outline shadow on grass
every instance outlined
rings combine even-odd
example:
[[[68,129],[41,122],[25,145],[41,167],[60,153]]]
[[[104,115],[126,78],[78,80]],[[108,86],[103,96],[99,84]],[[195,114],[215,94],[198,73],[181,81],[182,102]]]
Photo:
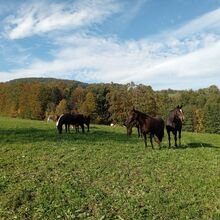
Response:
[[[209,143],[197,142],[193,142],[191,143],[190,143],[176,147],[176,149],[180,149],[193,148],[213,148],[220,149],[220,148]]]
[[[90,132],[85,131],[85,133],[80,132],[75,134],[75,130],[71,130],[71,132],[67,133],[63,130],[63,134],[59,134],[56,128],[52,129],[52,128],[45,129],[37,128],[32,128],[0,129],[0,143],[24,143],[45,142],[43,141],[52,142],[68,142],[72,143],[75,141],[79,141],[83,143],[90,143],[105,142],[107,143],[111,141],[116,142],[127,144],[135,145],[138,143],[143,143],[143,138],[138,138],[136,134],[133,134],[132,137],[128,137],[125,129],[124,133],[120,131],[114,130],[103,129],[96,126],[92,126]],[[180,147],[175,147],[173,146],[170,148],[175,149],[199,148],[213,148],[220,149],[220,148],[216,146],[209,143],[197,142],[193,142],[181,145]],[[162,149],[170,149],[167,145],[162,143]],[[150,147],[149,137],[148,139],[148,147]],[[157,148],[157,144],[155,142],[153,146]]]
[[[60,135],[56,129],[45,129],[33,128],[25,129],[27,128],[7,129],[0,129],[0,143],[19,143],[38,142],[49,141],[53,142],[62,141],[72,142],[75,140],[80,140],[80,141],[89,143],[90,142],[100,142],[115,141],[127,143],[136,143],[138,139],[134,138],[128,138],[125,130],[125,133],[114,131],[107,131],[103,129],[95,127],[92,127],[90,131],[90,132],[85,131],[84,135],[82,132],[77,133],[73,130],[69,133],[70,132],[66,133],[63,129],[62,135],[61,133]]]

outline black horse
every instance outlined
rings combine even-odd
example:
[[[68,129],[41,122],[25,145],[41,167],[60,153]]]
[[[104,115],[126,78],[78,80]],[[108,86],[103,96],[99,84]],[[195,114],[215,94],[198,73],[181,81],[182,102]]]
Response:
[[[83,117],[83,122],[87,127],[87,132],[91,131],[90,130],[90,123],[91,119],[89,115],[86,115],[78,114]],[[79,132],[79,125],[77,124],[75,124],[76,132]]]
[[[174,136],[175,143],[175,147],[177,147],[177,133],[178,131],[179,143],[179,147],[181,144],[181,135],[182,125],[184,118],[184,114],[182,110],[182,106],[179,106],[179,104],[176,108],[171,111],[170,112],[166,121],[166,128],[168,136],[169,146],[170,147],[171,147],[170,132],[172,132]]]
[[[74,114],[66,113],[67,114],[62,114],[59,118],[56,124],[58,131],[61,135],[62,131],[62,128],[64,124],[65,126],[65,130],[67,133],[67,129],[68,130],[70,125],[79,125],[82,129],[83,134],[84,132],[84,119],[83,115],[78,114]]]
[[[159,145],[160,147],[160,144],[164,135],[164,122],[162,118],[157,117],[153,117],[145,113],[138,111],[133,108],[134,109],[130,111],[127,121],[127,133],[131,135],[132,127],[137,123],[137,121],[140,126],[140,130],[143,135],[144,139],[145,147],[147,147],[147,134],[150,134],[150,140],[152,148],[153,148],[153,144],[152,139],[155,134],[156,138],[156,141]]]

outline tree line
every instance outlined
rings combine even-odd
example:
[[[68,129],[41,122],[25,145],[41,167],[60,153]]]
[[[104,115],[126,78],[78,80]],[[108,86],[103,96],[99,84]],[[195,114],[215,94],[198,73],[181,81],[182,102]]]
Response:
[[[90,115],[93,123],[102,124],[108,124],[113,123],[121,125],[124,123],[129,112],[133,106],[140,111],[146,112],[153,116],[160,116],[165,120],[170,110],[180,104],[183,105],[185,120],[183,128],[186,131],[216,133],[220,133],[220,92],[218,87],[214,85],[207,88],[196,90],[182,90],[182,91],[167,89],[169,90],[154,91],[151,86],[136,84],[132,82],[125,85],[112,83],[106,84],[101,83],[97,84],[87,84],[75,81],[66,80],[42,79],[26,79],[12,81],[5,83],[0,83],[0,115],[5,116],[44,120],[50,115],[59,115],[66,112],[75,113],[80,113]]]

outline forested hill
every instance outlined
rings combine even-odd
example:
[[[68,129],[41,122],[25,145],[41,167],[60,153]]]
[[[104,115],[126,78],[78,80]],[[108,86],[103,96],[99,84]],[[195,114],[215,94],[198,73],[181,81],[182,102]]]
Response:
[[[0,83],[0,115],[5,116],[38,119],[44,119],[51,115],[59,115],[65,112],[77,112],[85,114],[90,114],[94,123],[107,124],[112,123],[123,124],[127,116],[129,111],[133,106],[139,110],[150,114],[153,116],[157,115],[161,116],[165,119],[169,111],[178,105],[182,105],[186,119],[183,128],[188,131],[216,133],[220,133],[220,92],[218,87],[214,85],[194,91],[190,90],[175,91],[170,89],[159,91],[154,91],[151,86],[131,83],[125,85],[112,83],[108,84],[101,83],[93,84],[89,84],[72,80],[65,80],[50,78],[25,78],[13,80],[5,83]]]
[[[83,87],[87,86],[89,84],[86,83],[74,80],[61,79],[51,78],[46,78],[40,77],[38,78],[33,77],[29,78],[22,78],[11,80],[5,83],[9,84],[24,83],[42,83],[46,84],[53,83],[62,83],[68,85],[66,86],[70,86],[74,84],[79,85],[81,85]]]

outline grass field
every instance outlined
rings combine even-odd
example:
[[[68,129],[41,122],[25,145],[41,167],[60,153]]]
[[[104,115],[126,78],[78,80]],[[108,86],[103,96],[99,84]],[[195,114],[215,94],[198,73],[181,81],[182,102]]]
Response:
[[[0,219],[136,219],[220,219],[220,135],[188,133],[182,133],[182,148],[167,148],[167,137],[165,136],[162,149],[158,150],[156,143],[153,151],[150,146],[145,150],[143,140],[137,138],[136,130],[131,138],[127,138],[125,129],[95,125],[91,126],[91,133],[83,133],[58,134],[54,123],[45,123],[47,122],[6,118],[0,117]]]

